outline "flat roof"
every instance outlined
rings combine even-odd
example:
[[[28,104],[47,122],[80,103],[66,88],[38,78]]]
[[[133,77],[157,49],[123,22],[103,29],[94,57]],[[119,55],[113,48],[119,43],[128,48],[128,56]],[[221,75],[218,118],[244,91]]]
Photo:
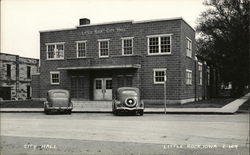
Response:
[[[74,28],[65,28],[59,29],[49,30],[45,30],[39,31],[40,33],[47,32],[63,31],[66,30],[74,30],[81,27],[99,26],[102,25],[119,24],[125,23],[138,24],[145,23],[156,22],[165,21],[178,20],[182,20],[194,30],[194,28],[193,28],[181,17],[175,17],[173,18],[156,19],[146,20],[138,21],[130,20],[118,21],[108,22],[100,23],[96,23],[83,25],[79,25]]]

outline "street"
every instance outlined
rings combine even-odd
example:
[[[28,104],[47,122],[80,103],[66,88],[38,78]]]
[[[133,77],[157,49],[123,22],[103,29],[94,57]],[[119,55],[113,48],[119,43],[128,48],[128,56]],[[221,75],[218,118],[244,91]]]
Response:
[[[212,154],[248,154],[249,150],[249,114],[245,113],[238,113],[234,115],[221,115],[167,114],[146,114],[143,116],[114,116],[110,113],[74,113],[71,115],[45,115],[42,113],[1,113],[1,152],[3,155],[8,154],[96,154]]]

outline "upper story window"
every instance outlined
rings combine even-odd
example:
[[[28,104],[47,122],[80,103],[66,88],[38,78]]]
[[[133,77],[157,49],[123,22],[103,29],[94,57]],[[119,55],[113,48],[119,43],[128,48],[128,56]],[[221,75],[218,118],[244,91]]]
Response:
[[[131,37],[127,38],[122,38],[122,54],[125,55],[132,55],[133,53],[133,38]]]
[[[165,34],[163,35],[158,35],[148,36],[148,54],[151,55],[167,54],[171,54],[171,35],[173,34]]]
[[[199,84],[202,85],[202,63],[198,62],[198,68],[199,80]]]
[[[6,65],[7,77],[10,78],[11,76],[11,65],[9,64]]]
[[[192,58],[192,40],[187,37],[186,38],[186,56]]]
[[[192,71],[187,69],[186,72],[186,84],[188,85],[192,85]]]
[[[59,59],[64,59],[64,43],[48,43],[47,45],[46,43],[47,49],[47,58],[48,60]]]
[[[208,65],[207,70],[207,84],[209,87],[210,83],[210,67]]]
[[[50,71],[50,84],[53,85],[59,85],[60,83],[60,72],[56,71],[52,71],[51,73]]]
[[[109,39],[102,39],[98,40],[99,44],[99,57],[109,57]]]
[[[76,42],[77,46],[77,58],[81,58],[86,57],[86,47],[87,41],[78,41]]]
[[[29,66],[27,66],[27,78],[30,79],[31,77],[31,67]]]
[[[154,69],[154,84],[164,84],[164,83],[166,80],[166,69],[164,68],[162,69]]]

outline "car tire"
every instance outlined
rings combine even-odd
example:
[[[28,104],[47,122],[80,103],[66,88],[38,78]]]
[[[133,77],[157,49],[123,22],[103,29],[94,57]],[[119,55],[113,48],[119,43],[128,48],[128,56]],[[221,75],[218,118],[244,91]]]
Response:
[[[140,116],[143,116],[144,113],[143,110],[140,110],[139,112]]]
[[[48,115],[50,114],[50,111],[48,109],[44,109],[44,113]]]
[[[70,116],[72,112],[72,111],[73,110],[68,110],[67,114],[68,113]]]

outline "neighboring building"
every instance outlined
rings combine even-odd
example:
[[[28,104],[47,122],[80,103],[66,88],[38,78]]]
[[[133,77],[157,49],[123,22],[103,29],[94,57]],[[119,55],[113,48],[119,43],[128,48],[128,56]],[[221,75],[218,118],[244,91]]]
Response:
[[[0,98],[7,100],[30,99],[32,94],[31,95],[32,90],[31,83],[32,75],[38,73],[39,65],[39,61],[40,60],[31,58],[21,57],[17,55],[2,53],[0,53]]]
[[[34,84],[37,89],[33,89],[36,98],[46,98],[46,92],[50,89],[61,88],[70,90],[72,97],[77,99],[86,100],[111,100],[115,94],[116,89],[123,86],[131,86],[141,88],[141,97],[146,102],[159,103],[163,101],[164,97],[164,82],[166,79],[166,96],[169,103],[184,103],[208,97],[206,88],[207,82],[205,76],[208,68],[203,61],[197,62],[195,58],[196,53],[195,30],[181,18],[168,19],[164,20],[155,20],[138,22],[128,21],[97,24],[90,24],[90,20],[86,19],[80,19],[80,25],[75,28],[70,29],[46,31],[40,32],[40,56],[41,60],[40,75],[34,76]]]

